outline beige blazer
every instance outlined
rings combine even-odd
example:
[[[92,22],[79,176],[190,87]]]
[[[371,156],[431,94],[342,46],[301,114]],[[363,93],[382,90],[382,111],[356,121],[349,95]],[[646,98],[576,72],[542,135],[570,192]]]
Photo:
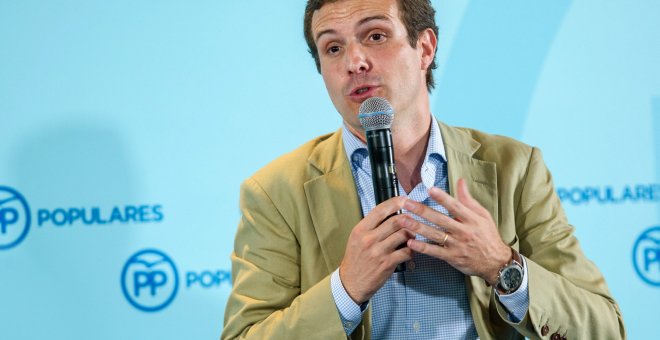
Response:
[[[233,289],[227,302],[221,339],[247,338],[256,339],[346,339],[345,333],[330,289],[330,275],[340,264],[350,232],[362,217],[359,199],[342,141],[341,130],[313,140],[272,162],[242,184],[240,204],[242,215],[237,231],[232,259]],[[623,322],[618,306],[610,295],[601,273],[583,254],[561,207],[539,150],[505,137],[490,135],[473,130],[450,127],[440,123],[448,164],[450,193],[458,178],[465,178],[471,193],[489,211],[496,222],[502,239],[527,258],[529,281],[529,309],[524,319],[518,324],[512,323],[490,287],[481,278],[465,276],[473,319],[480,339],[549,339],[563,336],[567,339],[612,339],[625,338]],[[350,339],[370,339],[371,312],[369,308]]]

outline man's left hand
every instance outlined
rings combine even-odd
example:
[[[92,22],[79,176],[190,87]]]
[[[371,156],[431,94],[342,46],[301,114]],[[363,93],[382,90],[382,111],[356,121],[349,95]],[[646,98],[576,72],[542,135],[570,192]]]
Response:
[[[406,201],[404,208],[438,226],[442,227],[444,231],[416,221],[405,228],[434,242],[430,243],[412,239],[407,242],[408,247],[414,251],[436,257],[445,261],[466,275],[477,275],[493,286],[497,281],[499,270],[511,259],[511,249],[502,241],[495,224],[489,212],[475,200],[471,196],[463,179],[458,179],[456,199],[437,187],[429,190],[430,197],[447,209],[454,218],[448,216],[422,204],[411,200]]]

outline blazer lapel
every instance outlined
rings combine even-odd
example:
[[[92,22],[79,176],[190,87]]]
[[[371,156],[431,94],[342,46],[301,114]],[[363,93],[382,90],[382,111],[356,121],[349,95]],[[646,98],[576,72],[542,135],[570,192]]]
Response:
[[[494,220],[498,225],[497,178],[497,171],[495,163],[480,160],[473,156],[480,147],[480,143],[471,138],[468,133],[456,128],[449,127],[443,123],[439,123],[440,126],[448,164],[448,176],[450,192],[454,197],[456,193],[456,183],[459,178],[463,178],[467,184],[470,194],[483,206],[489,211]]]
[[[329,272],[334,271],[339,265],[343,257],[347,241],[353,227],[361,220],[362,216],[359,200],[353,177],[343,146],[340,128],[339,131],[320,143],[311,154],[308,161],[320,174],[304,184],[305,192],[313,223]]]

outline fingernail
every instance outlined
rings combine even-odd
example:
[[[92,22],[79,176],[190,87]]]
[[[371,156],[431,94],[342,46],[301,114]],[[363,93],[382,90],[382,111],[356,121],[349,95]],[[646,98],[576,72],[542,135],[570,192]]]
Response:
[[[405,205],[404,203],[404,207],[406,210],[413,211],[415,208],[415,204],[410,200],[406,200]]]
[[[413,241],[413,239],[409,239],[407,242],[407,244],[408,248],[409,248],[414,250],[415,248]]]

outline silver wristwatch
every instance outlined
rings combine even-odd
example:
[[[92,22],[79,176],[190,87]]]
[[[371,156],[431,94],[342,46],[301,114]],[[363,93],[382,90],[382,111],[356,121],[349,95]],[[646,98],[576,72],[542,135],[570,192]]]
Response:
[[[512,248],[512,257],[510,261],[499,271],[496,287],[500,293],[509,294],[514,292],[522,285],[524,272],[523,270],[522,261],[519,253]]]

